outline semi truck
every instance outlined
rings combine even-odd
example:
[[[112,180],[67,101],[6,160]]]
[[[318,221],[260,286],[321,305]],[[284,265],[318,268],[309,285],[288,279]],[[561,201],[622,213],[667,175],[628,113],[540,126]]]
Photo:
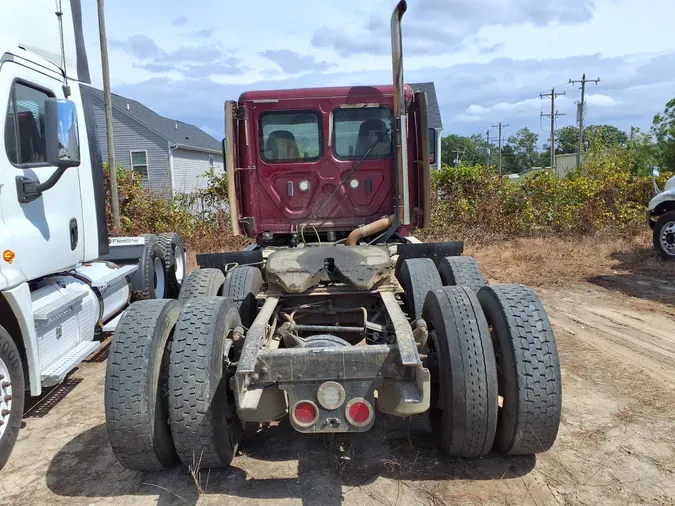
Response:
[[[116,460],[129,469],[154,470],[182,464],[204,468],[230,465],[246,426],[285,418],[296,431],[307,434],[368,432],[380,415],[428,417],[436,443],[448,456],[474,458],[495,450],[511,455],[544,452],[555,443],[561,414],[561,378],[556,342],[546,312],[535,293],[523,285],[486,285],[475,259],[464,255],[462,242],[423,243],[411,234],[428,224],[432,203],[425,96],[404,85],[401,22],[408,5],[401,0],[391,16],[393,85],[341,87],[248,92],[224,104],[225,134],[223,145],[230,194],[229,203],[233,232],[256,241],[243,251],[197,255],[198,269],[186,276],[179,300],[139,301],[127,308],[112,339],[106,374],[105,403],[107,432]]]
[[[96,132],[95,118],[88,90],[90,76],[83,42],[80,1],[56,2],[45,0],[30,5],[17,1],[0,3],[0,98],[3,114],[0,156],[0,368],[0,469],[6,464],[19,434],[26,396],[40,396],[46,388],[58,385],[84,358],[99,349],[101,337],[112,330],[132,298],[136,300],[177,296],[184,273],[185,253],[180,237],[173,233],[138,237],[108,237],[103,167]],[[17,21],[30,17],[33,31]]]

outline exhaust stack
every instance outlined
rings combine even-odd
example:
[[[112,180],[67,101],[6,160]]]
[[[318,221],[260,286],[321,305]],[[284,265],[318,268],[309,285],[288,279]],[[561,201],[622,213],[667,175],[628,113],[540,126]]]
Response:
[[[401,20],[407,9],[407,0],[401,0],[394,9],[391,20],[392,65],[393,71],[394,105],[395,121],[396,163],[397,198],[398,204],[398,216],[400,224],[405,225],[410,224],[409,184],[407,142],[407,130],[408,126],[405,101],[404,82],[404,74],[402,56],[402,39]]]

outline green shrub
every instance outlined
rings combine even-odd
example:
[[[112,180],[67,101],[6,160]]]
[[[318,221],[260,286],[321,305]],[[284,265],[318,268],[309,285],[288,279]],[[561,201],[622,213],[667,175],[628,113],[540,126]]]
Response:
[[[645,214],[648,203],[654,193],[651,177],[634,175],[635,161],[631,150],[617,146],[606,146],[591,140],[591,147],[585,157],[583,166],[561,179],[551,172],[544,172],[527,179],[514,181],[495,175],[484,167],[476,166],[444,167],[433,175],[436,201],[430,227],[422,234],[428,238],[455,236],[471,237],[490,235],[506,236],[561,235],[590,234],[609,229],[622,233],[632,233],[645,228]],[[658,182],[662,185],[670,175],[664,173]]]

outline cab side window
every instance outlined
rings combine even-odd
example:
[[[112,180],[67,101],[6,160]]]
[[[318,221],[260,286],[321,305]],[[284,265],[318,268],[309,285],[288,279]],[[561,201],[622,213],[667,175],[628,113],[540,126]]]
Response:
[[[44,102],[50,95],[46,92],[15,81],[11,92],[5,124],[5,145],[8,158],[15,165],[20,166],[46,163],[46,155],[44,113]]]

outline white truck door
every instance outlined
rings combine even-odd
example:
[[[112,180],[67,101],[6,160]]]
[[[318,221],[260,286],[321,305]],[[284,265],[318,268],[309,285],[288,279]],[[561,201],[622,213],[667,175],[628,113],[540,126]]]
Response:
[[[20,203],[17,187],[17,176],[22,176],[43,183],[57,170],[45,162],[44,100],[50,97],[64,98],[61,82],[55,73],[48,71],[41,72],[31,67],[14,61],[4,61],[0,67],[0,113],[5,115],[1,124],[4,131],[0,141],[0,203],[5,226],[13,236],[14,264],[28,281],[76,266],[83,258],[83,239],[81,235],[82,212],[79,168],[69,168],[53,188],[46,191],[37,199],[28,203]],[[81,156],[87,156],[88,151],[81,145]]]

